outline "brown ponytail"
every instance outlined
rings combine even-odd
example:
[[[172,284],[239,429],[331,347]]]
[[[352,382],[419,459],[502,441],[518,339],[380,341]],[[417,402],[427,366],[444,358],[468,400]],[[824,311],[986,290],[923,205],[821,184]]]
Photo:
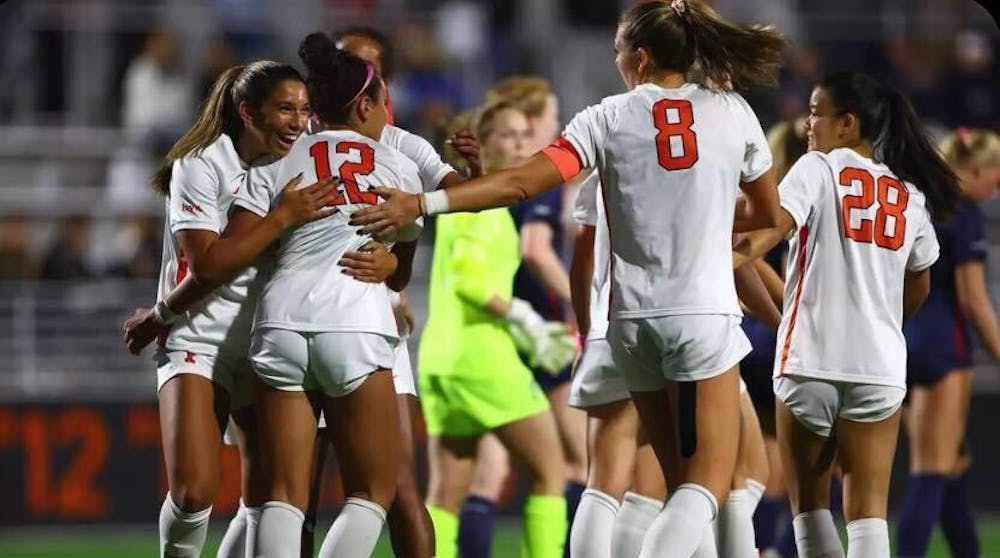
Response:
[[[699,72],[705,85],[718,89],[744,90],[753,85],[774,86],[777,82],[775,74],[781,63],[786,41],[772,26],[734,24],[724,19],[713,9],[701,0],[651,1],[638,3],[623,13],[619,25],[622,38],[630,48],[645,48],[658,68],[689,74],[694,68]]]
[[[198,119],[192,127],[171,147],[159,169],[152,176],[151,181],[152,189],[161,194],[168,196],[173,162],[192,153],[206,148],[219,138],[222,133],[238,134],[243,125],[233,101],[232,91],[233,85],[247,66],[241,65],[228,68],[215,81],[209,95],[203,103]]]

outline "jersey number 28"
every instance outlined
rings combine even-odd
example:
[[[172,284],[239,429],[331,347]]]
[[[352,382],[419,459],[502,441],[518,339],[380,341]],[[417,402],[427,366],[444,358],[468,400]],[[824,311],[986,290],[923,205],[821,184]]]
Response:
[[[374,151],[372,147],[363,143],[351,141],[344,141],[336,144],[335,149],[337,153],[346,154],[356,150],[360,155],[360,162],[346,161],[341,164],[338,170],[338,174],[344,187],[343,192],[339,192],[330,205],[361,204],[374,205],[378,203],[378,196],[374,193],[360,190],[356,180],[356,176],[370,174],[374,169]],[[315,165],[315,171],[318,181],[331,177],[330,156],[328,141],[321,141],[312,145],[309,151]]]
[[[862,185],[862,194],[845,195],[842,202],[842,219],[846,237],[861,243],[873,243],[882,248],[897,250],[904,245],[906,221],[905,213],[908,203],[909,194],[905,186],[898,180],[890,176],[882,175],[876,180],[868,170],[848,167],[841,171],[839,177],[839,185],[850,188],[855,181]],[[876,202],[876,197],[879,205],[874,219],[862,218],[857,227],[851,226],[851,212],[856,209],[867,210]],[[885,232],[889,216],[895,218],[891,231]],[[896,191],[895,200],[890,200],[890,191]]]
[[[694,122],[691,101],[680,99],[662,99],[653,104],[652,111],[654,125],[657,129],[656,142],[658,162],[664,169],[672,171],[691,168],[698,161],[697,137],[692,128]],[[681,149],[679,155],[674,155],[671,149],[671,140],[675,137],[679,138]],[[677,111],[678,117],[678,122],[668,122],[668,112],[671,108]]]

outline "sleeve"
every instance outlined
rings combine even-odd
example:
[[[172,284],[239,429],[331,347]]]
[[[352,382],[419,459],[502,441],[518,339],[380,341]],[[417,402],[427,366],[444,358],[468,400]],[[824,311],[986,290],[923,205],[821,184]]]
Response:
[[[818,153],[812,152],[802,156],[792,167],[778,186],[778,190],[781,207],[788,211],[799,228],[804,226],[820,202],[824,184],[831,176],[828,166]]]
[[[272,204],[277,195],[276,183],[278,167],[278,162],[270,165],[251,167],[245,179],[244,187],[237,195],[234,204],[263,218],[270,210]]]
[[[611,130],[611,123],[613,115],[613,105],[607,101],[588,107],[576,115],[566,127],[561,137],[542,151],[558,169],[564,180],[568,180],[576,176],[583,169],[597,167],[598,155],[603,149]]]
[[[456,294],[473,305],[481,307],[486,305],[492,297],[507,290],[496,284],[498,274],[492,272],[494,265],[492,257],[493,252],[490,247],[497,242],[499,229],[492,219],[485,218],[484,213],[455,215],[457,235],[453,244],[450,256]]]
[[[585,180],[580,184],[573,208],[573,217],[576,222],[582,225],[596,226],[598,219],[598,211],[597,207],[600,181],[599,174],[595,171]]]
[[[750,182],[758,178],[772,167],[772,156],[767,138],[754,111],[742,97],[737,95],[743,110],[741,118],[745,136],[745,152],[741,172],[741,182]]]
[[[987,243],[984,228],[984,217],[982,211],[975,203],[970,201],[965,203],[958,214],[953,217],[954,223],[952,227],[954,232],[954,241],[953,252],[956,265],[974,261],[985,261],[987,254]]]
[[[926,210],[921,207],[920,222],[916,230],[916,236],[907,261],[907,271],[917,272],[929,268],[938,258],[940,253],[940,249],[936,233],[928,215]]]
[[[173,166],[170,187],[170,230],[173,234],[180,230],[209,230],[220,234],[222,229],[218,205],[218,192],[219,186],[217,177],[208,163],[199,157],[185,157],[175,162]]]
[[[395,148],[412,161],[418,168],[422,191],[429,192],[436,189],[445,176],[456,170],[442,160],[439,154],[429,142],[420,136],[399,128],[387,127],[382,139],[387,139],[386,145]]]

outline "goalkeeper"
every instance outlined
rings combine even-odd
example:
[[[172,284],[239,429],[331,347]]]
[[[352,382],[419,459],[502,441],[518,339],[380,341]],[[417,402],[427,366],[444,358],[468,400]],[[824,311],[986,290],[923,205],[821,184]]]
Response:
[[[566,531],[565,468],[556,427],[547,398],[518,354],[519,347],[533,365],[556,371],[568,364],[575,354],[575,343],[563,324],[544,321],[526,302],[511,297],[513,280],[520,261],[519,238],[512,218],[507,208],[445,216],[437,218],[427,323],[421,339],[418,363],[421,398],[428,434],[429,485],[427,503],[434,525],[438,558],[456,557],[458,513],[472,479],[478,439],[492,431],[531,478],[531,490],[524,509],[524,545],[527,556],[534,558],[561,558]],[[528,156],[529,123],[522,112],[501,102],[482,109],[476,127],[487,172],[516,164]]]

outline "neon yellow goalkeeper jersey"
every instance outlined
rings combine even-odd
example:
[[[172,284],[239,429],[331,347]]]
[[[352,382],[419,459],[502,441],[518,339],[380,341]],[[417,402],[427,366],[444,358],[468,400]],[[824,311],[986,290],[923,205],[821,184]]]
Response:
[[[420,343],[418,359],[419,374],[465,376],[492,375],[515,372],[524,367],[503,321],[483,308],[494,295],[509,301],[512,295],[513,279],[520,263],[519,238],[513,219],[506,207],[475,213],[444,214],[438,217],[429,292],[429,315]]]

